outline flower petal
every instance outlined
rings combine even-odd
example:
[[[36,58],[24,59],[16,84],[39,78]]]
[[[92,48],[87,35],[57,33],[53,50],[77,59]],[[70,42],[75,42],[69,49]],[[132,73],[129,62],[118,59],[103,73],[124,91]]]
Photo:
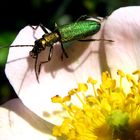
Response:
[[[89,42],[75,42],[74,44],[70,44],[70,47],[66,48],[69,58],[64,58],[63,62],[60,57],[62,52],[59,44],[54,44],[53,57],[49,63],[45,64],[41,67],[41,71],[39,77],[39,83],[37,82],[35,74],[35,60],[29,55],[29,51],[31,51],[33,47],[26,47],[26,45],[34,44],[35,38],[40,38],[43,33],[40,27],[35,30],[28,26],[23,29],[19,33],[12,45],[25,45],[25,47],[14,47],[10,48],[7,62],[5,71],[8,78],[11,84],[20,98],[26,106],[41,117],[55,124],[59,124],[62,122],[54,117],[59,115],[62,119],[61,111],[62,113],[62,107],[51,102],[51,98],[57,94],[64,96],[67,94],[70,89],[77,87],[77,82],[83,82],[87,80],[88,76],[92,76],[95,78],[100,78],[100,62],[98,58],[99,56],[99,50],[100,42],[91,42],[89,45]],[[39,61],[47,60],[48,56],[49,48],[46,48],[46,50],[40,54]],[[96,38],[100,38],[100,32],[93,37]],[[51,118],[53,114],[54,118]]]
[[[112,13],[108,18],[106,23],[104,27],[104,34],[105,38],[110,38],[114,40],[114,43],[106,45],[106,52],[108,65],[112,75],[116,75],[115,74],[118,69],[120,69],[127,73],[127,72],[130,73],[139,68],[140,66],[140,58],[139,60],[140,52],[140,18],[139,14],[135,14],[140,12],[140,6],[132,6],[130,7],[124,7],[117,10]]]
[[[48,139],[55,140],[55,138],[50,134],[53,132],[51,132],[53,125],[43,120],[37,116],[32,112],[25,107],[19,99],[13,99],[4,104],[1,108],[0,106],[0,139],[3,140],[26,140],[24,139],[44,140]]]

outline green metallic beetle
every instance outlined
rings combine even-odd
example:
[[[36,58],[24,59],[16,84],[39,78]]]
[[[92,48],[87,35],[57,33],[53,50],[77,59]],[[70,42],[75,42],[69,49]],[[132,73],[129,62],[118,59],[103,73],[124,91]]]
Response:
[[[84,20],[88,18],[88,16],[81,16],[76,22],[59,26],[54,29],[50,34],[43,25],[39,25],[45,33],[42,37],[42,38],[36,40],[34,44],[35,45],[27,45],[29,46],[33,46],[33,48],[30,52],[30,56],[33,58],[35,58],[35,72],[38,82],[38,76],[40,72],[41,65],[50,61],[52,57],[52,52],[54,44],[54,43],[59,42],[60,42],[62,51],[62,56],[63,58],[63,53],[67,59],[68,57],[68,56],[64,48],[63,43],[64,43],[76,40],[83,41],[88,41],[105,40],[103,39],[95,39],[81,40],[89,36],[96,34],[100,29],[101,25],[99,21],[95,20]],[[47,60],[40,63],[39,65],[39,69],[37,71],[37,62],[39,53],[40,53],[47,48],[46,47],[50,48],[49,51],[48,59]],[[16,45],[16,48],[17,47],[21,45]],[[112,40],[108,40],[106,41],[110,41]],[[98,17],[97,19],[99,20]],[[14,47],[15,47],[15,46],[11,46]]]

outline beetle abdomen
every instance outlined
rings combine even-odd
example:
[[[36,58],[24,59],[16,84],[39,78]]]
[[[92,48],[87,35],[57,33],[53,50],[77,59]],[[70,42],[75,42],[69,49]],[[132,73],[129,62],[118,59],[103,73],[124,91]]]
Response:
[[[84,21],[80,21],[73,23],[60,26],[56,29],[58,31],[61,36],[61,40],[62,42],[66,42],[75,40],[79,40],[92,35],[97,33],[100,29],[101,24],[99,22],[90,20],[86,20]]]

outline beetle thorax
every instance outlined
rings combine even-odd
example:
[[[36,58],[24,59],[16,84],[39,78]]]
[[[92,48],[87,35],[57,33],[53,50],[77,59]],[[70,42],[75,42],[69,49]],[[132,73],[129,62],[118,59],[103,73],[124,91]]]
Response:
[[[50,47],[50,45],[55,45],[53,44],[59,41],[60,41],[60,36],[55,32],[53,32],[49,34],[44,34],[42,38],[43,39],[46,41],[46,47]]]

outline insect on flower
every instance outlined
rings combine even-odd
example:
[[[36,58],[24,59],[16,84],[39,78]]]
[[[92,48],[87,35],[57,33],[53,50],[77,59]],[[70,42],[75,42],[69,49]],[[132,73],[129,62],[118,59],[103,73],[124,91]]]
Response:
[[[38,28],[39,26],[44,31],[44,35],[39,39],[36,39],[34,43],[34,45],[19,45],[9,46],[12,47],[23,47],[21,46],[28,47],[33,47],[33,49],[29,53],[31,57],[35,59],[35,63],[34,67],[35,69],[35,73],[38,83],[39,81],[39,74],[41,69],[41,65],[50,61],[52,57],[53,48],[55,43],[60,41],[62,52],[61,58],[63,59],[63,54],[67,59],[68,57],[68,55],[65,50],[65,46],[63,46],[64,43],[76,40],[81,41],[100,41],[100,40],[113,42],[112,40],[98,39],[90,39],[82,40],[87,37],[95,34],[99,31],[101,27],[101,22],[100,24],[101,19],[97,18],[95,19],[97,20],[85,20],[90,17],[88,16],[81,16],[77,21],[72,23],[59,26],[55,27],[55,29],[50,33],[47,31],[45,27],[41,24],[35,27],[31,26],[34,30]],[[39,63],[39,68],[37,68],[38,56],[44,49],[49,48],[49,52],[47,60]]]

